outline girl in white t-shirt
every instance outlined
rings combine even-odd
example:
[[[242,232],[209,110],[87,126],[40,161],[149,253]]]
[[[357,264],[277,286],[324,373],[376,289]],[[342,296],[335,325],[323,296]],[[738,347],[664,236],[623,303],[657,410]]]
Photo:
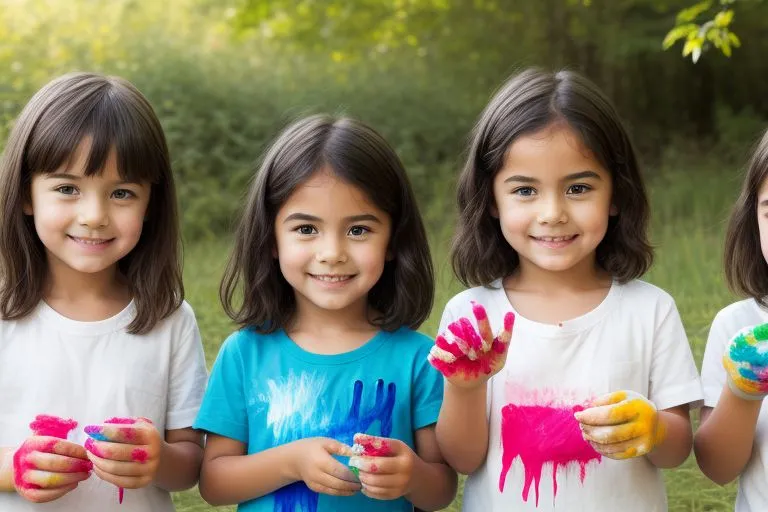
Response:
[[[458,187],[459,221],[452,251],[453,268],[464,285],[474,286],[448,301],[429,361],[446,376],[444,400],[436,429],[438,442],[447,461],[457,470],[470,475],[464,490],[464,511],[532,510],[645,512],[666,510],[666,497],[660,469],[679,466],[690,453],[692,438],[688,407],[701,399],[700,381],[674,300],[659,288],[638,280],[651,264],[652,254],[647,238],[648,202],[632,145],[612,105],[593,83],[567,70],[553,74],[531,68],[513,77],[495,94],[478,121]]]
[[[203,396],[207,375],[201,341],[193,312],[183,299],[176,195],[165,137],[150,104],[133,85],[120,78],[76,72],[53,80],[34,95],[15,122],[0,167],[0,501],[2,512],[51,511],[104,512],[122,502],[121,511],[174,511],[169,491],[192,487],[197,482],[202,454],[202,436],[191,427]]]
[[[740,512],[768,511],[768,410],[760,408],[768,391],[768,326],[768,278],[768,146],[767,131],[751,158],[740,196],[731,215],[726,237],[724,263],[726,279],[732,291],[749,298],[729,305],[718,313],[712,323],[702,365],[702,381],[704,396],[700,426],[695,435],[694,449],[700,469],[712,480],[722,485],[740,476],[735,511]]]

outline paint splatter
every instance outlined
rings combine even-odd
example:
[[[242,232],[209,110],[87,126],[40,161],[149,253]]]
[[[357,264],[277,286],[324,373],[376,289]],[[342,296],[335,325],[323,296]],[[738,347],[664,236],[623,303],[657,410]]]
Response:
[[[66,439],[70,431],[77,427],[77,422],[71,419],[66,419],[50,415],[37,415],[29,426],[34,435],[43,436],[49,436],[62,439]]]
[[[359,433],[354,436],[354,441],[353,450],[359,455],[370,456],[374,457],[381,456],[389,456],[393,454],[392,449],[387,439],[382,438],[365,434]]]
[[[723,364],[733,385],[747,398],[754,398],[758,399],[768,395],[768,323],[753,327],[742,329],[731,339],[723,358]]]
[[[392,429],[392,418],[396,395],[395,383],[386,384],[380,379],[376,381],[373,403],[365,408],[363,402],[363,381],[354,381],[351,404],[347,410],[338,407],[328,410],[318,398],[325,394],[325,379],[304,373],[297,375],[290,371],[288,377],[279,382],[269,381],[269,394],[260,398],[268,404],[267,424],[273,431],[275,446],[310,437],[329,437],[351,446],[355,433],[368,431],[374,424],[378,424],[381,436],[390,436]],[[274,512],[317,512],[319,494],[310,490],[304,482],[297,482],[273,492]]]
[[[449,324],[446,332],[438,335],[428,357],[429,362],[447,378],[458,375],[467,380],[474,380],[483,375],[493,375],[504,365],[507,349],[511,337],[515,319],[514,313],[508,312],[504,318],[504,328],[498,336],[493,336],[487,314],[483,306],[473,302],[472,307],[477,325],[477,330],[468,318],[463,317]]]

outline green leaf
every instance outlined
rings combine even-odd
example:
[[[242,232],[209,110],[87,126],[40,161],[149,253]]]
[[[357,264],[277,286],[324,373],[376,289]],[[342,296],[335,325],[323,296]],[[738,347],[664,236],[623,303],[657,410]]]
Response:
[[[730,42],[731,45],[735,47],[740,47],[741,45],[740,39],[738,37],[735,33],[729,31],[728,34],[728,38]]]
[[[677,16],[677,24],[679,25],[685,23],[694,21],[700,14],[708,10],[712,7],[712,0],[706,0],[700,2],[680,11]]]
[[[698,25],[691,23],[676,26],[667,33],[662,44],[663,49],[668,49],[680,39],[687,38],[689,34],[698,30]]]
[[[722,11],[717,14],[714,19],[714,23],[716,27],[724,28],[728,26],[731,22],[733,18],[734,14],[733,10],[729,9],[729,10]]]

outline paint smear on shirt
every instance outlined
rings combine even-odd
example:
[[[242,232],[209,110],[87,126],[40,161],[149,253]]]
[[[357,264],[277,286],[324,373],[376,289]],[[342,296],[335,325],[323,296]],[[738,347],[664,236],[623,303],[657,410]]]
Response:
[[[584,409],[582,404],[569,405],[561,399],[554,399],[555,392],[525,392],[518,386],[507,386],[508,400],[511,396],[513,402],[503,407],[501,413],[502,467],[499,478],[499,490],[503,493],[507,475],[515,459],[519,457],[524,469],[524,481],[521,498],[527,503],[531,486],[534,488],[536,506],[539,502],[539,485],[545,464],[551,466],[553,486],[553,501],[557,493],[559,470],[577,466],[581,483],[586,477],[588,463],[593,461],[600,462],[602,457],[584,440],[578,423],[574,417],[574,413]],[[543,399],[540,403],[525,403]]]

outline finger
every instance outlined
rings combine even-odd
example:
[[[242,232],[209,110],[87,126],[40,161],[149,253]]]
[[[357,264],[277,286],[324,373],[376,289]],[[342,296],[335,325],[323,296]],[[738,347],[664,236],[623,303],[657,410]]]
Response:
[[[336,455],[340,456],[349,457],[355,455],[354,448],[335,440],[330,438],[326,438],[323,447],[329,455]]]
[[[489,320],[485,309],[481,304],[471,301],[472,310],[476,320],[481,341],[481,348],[483,352],[487,352],[491,348],[494,338]]]
[[[75,489],[79,484],[75,483],[70,485],[49,489],[25,489],[20,491],[21,494],[26,500],[37,503],[43,503],[56,500]]]
[[[470,360],[477,360],[482,349],[482,342],[479,335],[468,318],[463,317],[448,325],[448,330],[453,336],[453,340]]]
[[[89,457],[95,469],[99,469],[104,472],[117,476],[132,477],[140,477],[145,475],[152,471],[152,466],[145,463],[118,461],[102,458],[89,453]]]
[[[624,441],[624,442],[609,444],[590,443],[591,446],[599,453],[603,456],[616,460],[623,460],[640,456],[647,454],[650,450],[646,443],[638,443],[637,440]]]
[[[324,488],[332,492],[324,492],[325,494],[346,495],[351,495],[357,492],[361,489],[361,484],[356,481],[350,481],[338,478],[331,474],[322,472],[313,479],[316,486]]]
[[[86,454],[84,448],[77,444],[64,440],[47,436],[36,436],[26,440],[21,447],[28,453],[35,451],[82,459],[86,459]]]
[[[602,426],[609,426],[623,424],[632,420],[637,416],[633,413],[631,413],[626,409],[617,409],[617,405],[606,405],[598,407],[594,407],[577,412],[574,415],[577,421],[583,425]]]
[[[436,344],[431,347],[429,355],[433,358],[448,364],[454,363],[458,358],[463,356],[463,353],[461,353],[457,356],[452,352],[448,350],[442,349],[439,342],[438,344],[436,339]],[[460,350],[456,344],[452,344],[453,350],[460,352]],[[438,336],[438,339],[442,338],[443,342],[444,340],[443,336]]]
[[[582,430],[585,439],[598,444],[613,444],[633,440],[648,434],[647,430],[644,425],[633,422],[612,426],[599,426],[583,425]]]
[[[374,486],[364,485],[361,490],[361,493],[370,498],[381,500],[390,500],[398,498],[403,494],[399,494],[394,490],[390,488],[386,488]]]
[[[505,348],[506,345],[508,345],[511,339],[515,321],[515,316],[513,312],[506,312],[504,319],[504,325],[502,331],[497,338],[497,341]]]
[[[147,486],[152,480],[152,476],[148,475],[136,476],[132,476],[116,475],[101,469],[94,464],[94,468],[93,472],[101,479],[118,487],[126,489],[137,489]]]
[[[390,457],[359,457],[358,456],[350,458],[348,465],[359,470],[358,476],[363,472],[373,474],[381,473],[384,474],[392,474],[396,472],[396,464],[393,464],[394,459]]]
[[[85,443],[85,449],[94,455],[100,458],[116,461],[133,462],[146,463],[150,458],[149,446],[145,446],[120,443],[114,443],[99,441],[95,441],[91,438],[88,438]]]
[[[396,444],[393,439],[385,438],[362,433],[356,433],[353,438],[354,442],[353,451],[357,454],[372,457],[382,457],[394,455],[397,449]]]
[[[70,486],[86,479],[91,475],[87,472],[69,473],[60,473],[36,470],[32,469],[25,472],[23,476],[23,480],[25,485],[33,488],[46,489]]]
[[[94,440],[130,444],[147,445],[151,442],[153,433],[152,429],[148,428],[143,424],[104,424],[100,425],[87,425],[84,429],[85,433]]]
[[[25,458],[25,462],[32,465],[34,469],[57,473],[70,473],[87,472],[91,470],[93,465],[89,460],[85,459],[63,456],[55,454],[40,452],[31,452]]]

